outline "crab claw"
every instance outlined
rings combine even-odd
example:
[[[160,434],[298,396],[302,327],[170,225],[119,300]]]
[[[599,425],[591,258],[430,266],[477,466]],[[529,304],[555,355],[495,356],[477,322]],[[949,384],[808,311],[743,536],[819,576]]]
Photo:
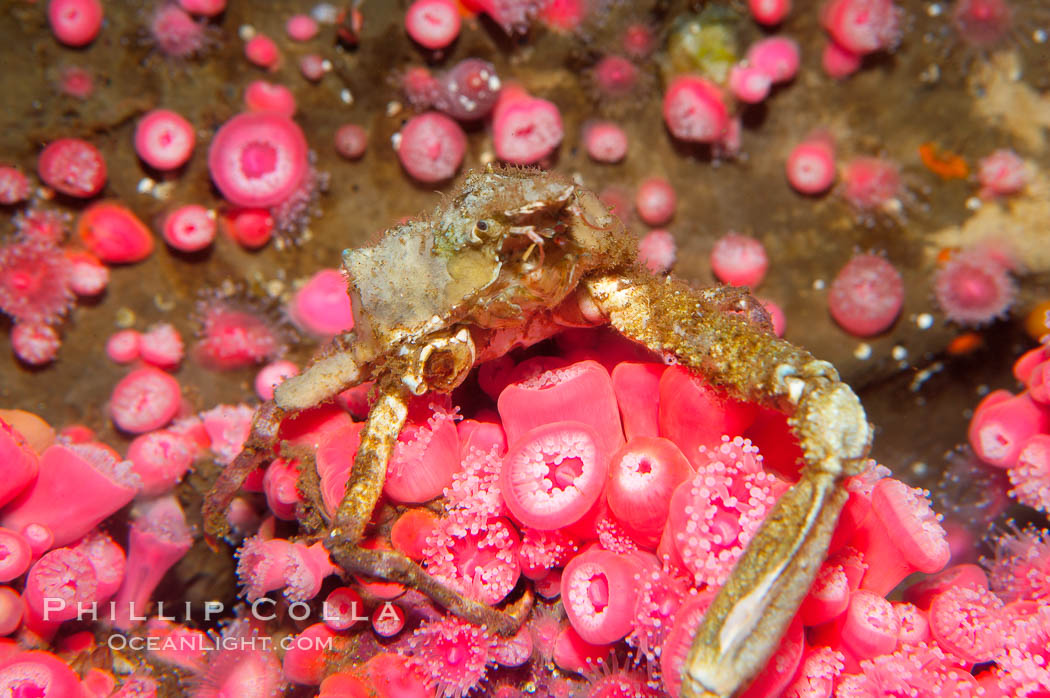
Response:
[[[640,276],[610,275],[589,280],[586,286],[596,305],[618,331],[658,352],[669,353],[732,396],[786,411],[803,449],[805,464],[801,479],[781,496],[710,606],[696,634],[683,674],[683,698],[728,698],[735,695],[755,677],[772,655],[809,589],[826,554],[834,526],[847,497],[842,480],[860,471],[871,440],[871,429],[858,398],[829,363],[814,359],[809,353],[774,336],[766,327],[737,312],[737,303],[726,309],[727,294],[716,291],[698,292],[679,282]]]

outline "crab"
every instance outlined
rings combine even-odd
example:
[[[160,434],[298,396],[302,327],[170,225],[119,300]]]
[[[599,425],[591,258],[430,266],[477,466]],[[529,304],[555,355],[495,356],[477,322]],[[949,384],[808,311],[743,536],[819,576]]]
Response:
[[[805,596],[826,553],[835,523],[847,497],[843,480],[862,471],[872,432],[858,398],[830,364],[773,335],[761,305],[745,291],[724,287],[698,290],[674,278],[653,276],[636,261],[637,242],[593,193],[570,181],[544,171],[491,168],[470,174],[430,217],[404,223],[386,232],[376,245],[342,253],[356,324],[337,338],[298,376],[286,380],[256,413],[244,449],[219,476],[204,503],[205,533],[212,542],[228,532],[225,510],[249,473],[273,455],[281,420],[365,381],[374,380],[373,401],[342,503],[320,533],[333,559],[346,572],[396,581],[416,588],[458,616],[505,636],[515,633],[530,611],[531,595],[527,590],[500,611],[461,596],[396,551],[365,549],[360,544],[383,487],[387,462],[404,422],[410,397],[454,390],[476,365],[547,338],[564,328],[608,324],[623,335],[695,371],[731,396],[786,411],[805,455],[801,477],[780,498],[710,606],[696,634],[683,671],[682,695],[688,698],[737,696],[766,664]]]

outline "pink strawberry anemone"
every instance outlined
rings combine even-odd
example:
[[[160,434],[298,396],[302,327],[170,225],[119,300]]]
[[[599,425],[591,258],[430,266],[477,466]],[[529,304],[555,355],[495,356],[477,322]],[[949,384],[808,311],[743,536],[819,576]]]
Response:
[[[0,312],[8,314],[15,322],[55,324],[73,307],[75,297],[72,287],[73,270],[61,249],[47,240],[33,240],[11,242],[0,246]]]
[[[633,583],[639,564],[632,558],[605,550],[592,549],[578,555],[569,562],[562,577],[562,596],[566,611],[573,626],[584,640],[596,645],[612,643],[625,637],[631,629],[632,617],[638,591]]]
[[[460,466],[460,445],[455,423],[457,415],[439,400],[418,401],[411,412],[409,421],[402,430],[387,467],[387,473],[384,485],[384,493],[393,500],[405,503],[418,503],[430,500],[440,495],[444,488],[451,484],[453,474]]]
[[[519,536],[514,526],[504,519],[489,520],[478,526],[476,532],[469,531],[453,516],[442,521],[428,538],[424,558],[428,572],[470,597],[491,605],[499,603],[512,591],[517,583],[520,571],[518,560]]]
[[[506,505],[513,515],[524,524],[543,530],[550,530],[579,521],[598,500],[607,470],[606,455],[600,450],[598,433],[591,427],[581,422],[556,422],[527,431],[511,448],[504,460],[500,483]]]
[[[440,620],[425,623],[415,631],[409,640],[410,662],[421,669],[424,675],[432,676],[435,685],[436,695],[445,698],[455,698],[465,695],[480,684],[486,676],[495,648],[495,636],[451,616]]]
[[[193,358],[205,367],[212,370],[229,370],[249,366],[280,357],[284,352],[292,333],[284,323],[274,319],[262,303],[250,298],[227,295],[216,291],[203,293],[197,304],[197,317],[200,326],[199,339],[192,351]]]
[[[308,147],[301,129],[289,118],[275,112],[249,112],[238,115],[224,124],[216,134],[209,149],[208,160],[209,170],[213,180],[226,199],[237,206],[248,207],[271,207],[287,199],[295,190],[306,175],[308,167]]]
[[[666,534],[673,539],[677,553],[698,584],[722,585],[784,487],[774,476],[761,470],[760,456],[748,440],[739,438],[735,442],[725,441],[722,447],[712,453],[701,448],[701,459],[707,458],[708,462],[699,468],[695,476],[679,485],[671,499]]]

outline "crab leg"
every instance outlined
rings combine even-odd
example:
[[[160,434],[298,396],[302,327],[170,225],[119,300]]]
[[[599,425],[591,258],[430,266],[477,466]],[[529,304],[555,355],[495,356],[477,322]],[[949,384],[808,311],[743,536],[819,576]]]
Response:
[[[366,379],[358,362],[345,351],[337,351],[314,361],[302,374],[288,378],[275,388],[275,401],[280,408],[286,411],[298,411],[315,406],[331,398],[342,391],[359,384]]]
[[[216,541],[228,533],[229,525],[226,519],[226,510],[248,475],[272,455],[278,439],[279,429],[284,417],[320,403],[346,389],[360,383],[363,379],[358,364],[345,353],[341,352],[321,358],[308,367],[301,375],[288,379],[275,389],[275,399],[264,403],[257,411],[253,419],[250,433],[240,453],[221,473],[204,500],[202,511],[206,539],[212,548],[216,548]]]
[[[333,526],[325,539],[325,545],[336,562],[347,572],[376,577],[405,584],[423,593],[456,615],[499,634],[510,635],[517,631],[531,607],[531,595],[527,594],[513,607],[503,612],[467,598],[432,577],[406,556],[394,551],[364,549],[359,545],[382,490],[386,474],[386,468],[399,434],[406,420],[408,394],[399,382],[389,381],[380,386],[380,395],[370,412],[353,465],[345,495],[335,515]]]
[[[344,496],[335,514],[333,528],[329,536],[355,548],[363,537],[363,533],[381,494],[386,474],[386,468],[399,434],[406,420],[408,394],[396,387],[380,386],[380,394],[369,413]]]
[[[686,698],[729,698],[745,687],[765,665],[795,614],[827,552],[830,536],[847,496],[840,484],[844,477],[858,473],[872,434],[859,400],[829,364],[755,326],[742,315],[725,310],[749,311],[749,297],[741,294],[736,301],[739,307],[724,307],[732,295],[696,292],[681,282],[639,275],[623,277],[603,276],[589,281],[587,287],[597,306],[619,332],[662,354],[673,353],[681,362],[736,397],[789,412],[806,460],[801,479],[779,499],[710,607],[697,633],[685,666],[682,695]]]
[[[345,570],[351,573],[377,577],[406,585],[419,591],[454,614],[489,631],[505,636],[513,635],[520,627],[531,610],[533,597],[527,585],[521,598],[502,611],[496,609],[468,598],[432,577],[413,561],[400,553],[393,551],[364,549],[329,537],[325,543],[335,561]]]
[[[225,467],[203,500],[202,515],[204,525],[205,539],[213,549],[217,549],[217,541],[225,536],[229,531],[229,524],[226,517],[226,510],[247,477],[268,458],[272,457],[284,411],[272,401],[267,401],[256,412],[253,418],[250,433],[241,450],[232,462]]]

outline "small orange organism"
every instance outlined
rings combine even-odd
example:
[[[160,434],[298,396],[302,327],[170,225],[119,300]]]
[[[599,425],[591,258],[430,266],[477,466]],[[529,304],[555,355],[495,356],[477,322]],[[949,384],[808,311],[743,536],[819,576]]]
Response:
[[[1034,339],[1038,341],[1050,334],[1050,300],[1043,300],[1035,305],[1027,315],[1025,321],[1025,328],[1028,334]]]
[[[949,261],[959,250],[959,248],[953,247],[946,247],[940,249],[937,254],[936,259],[937,265],[940,266]]]
[[[957,154],[947,150],[942,149],[933,142],[926,142],[919,146],[919,154],[922,161],[925,166],[944,180],[957,179],[965,179],[969,174],[969,168],[965,160]]]
[[[974,331],[968,331],[954,337],[947,345],[946,350],[949,355],[955,357],[968,355],[974,352],[984,344],[983,336],[979,333]]]

